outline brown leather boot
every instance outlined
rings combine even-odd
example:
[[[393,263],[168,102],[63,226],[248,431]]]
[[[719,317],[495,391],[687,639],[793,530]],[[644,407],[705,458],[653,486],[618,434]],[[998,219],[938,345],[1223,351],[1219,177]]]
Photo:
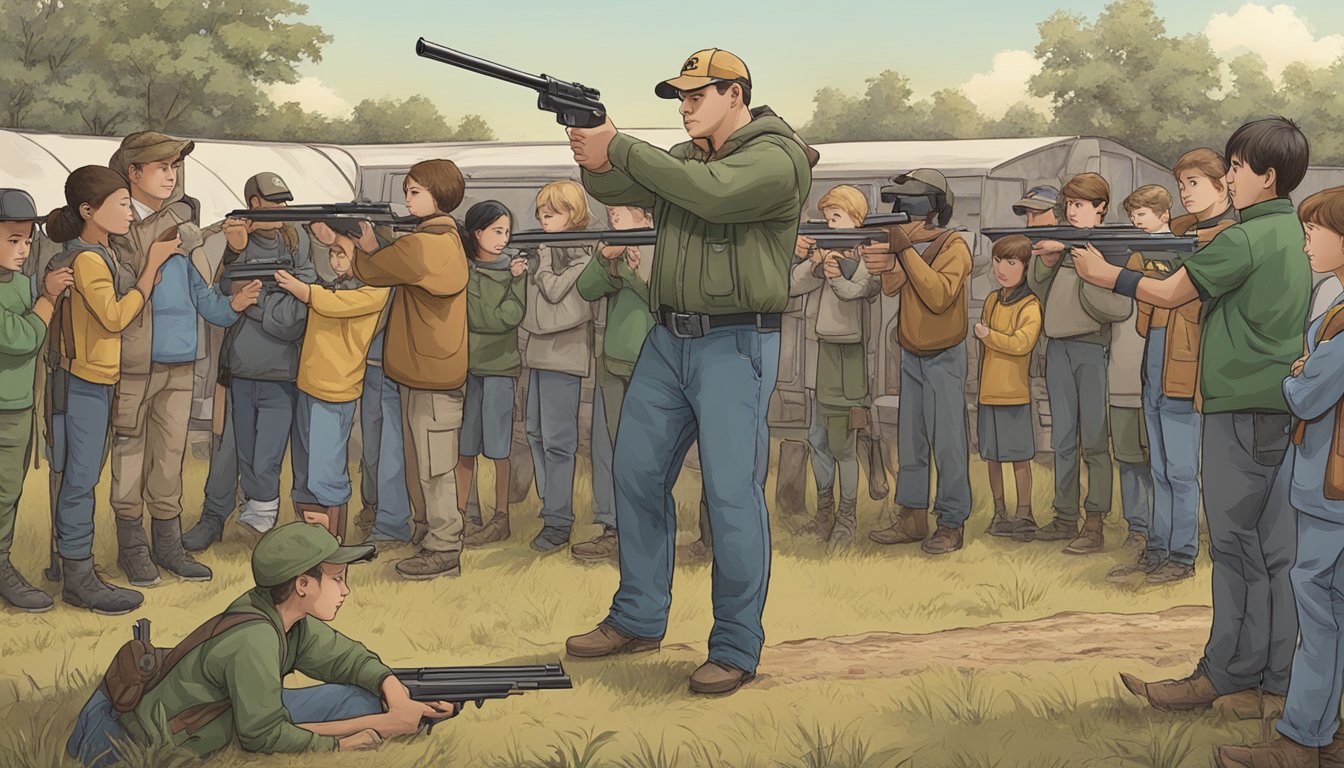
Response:
[[[1211,681],[1202,671],[1197,670],[1192,676],[1179,680],[1168,680],[1151,683],[1147,683],[1131,675],[1124,673],[1120,675],[1122,682],[1131,693],[1145,698],[1154,708],[1165,711],[1182,711],[1207,709],[1219,696]]]
[[[363,506],[354,519],[354,523],[356,531],[356,540],[361,541],[369,538],[375,528],[376,522],[376,509],[369,506]]]
[[[1217,748],[1216,763],[1221,768],[1319,768],[1323,763],[1319,749],[1302,745],[1285,737],[1280,736],[1267,743],[1251,747],[1243,746],[1224,746]]]
[[[1103,514],[1088,512],[1080,533],[1063,551],[1067,554],[1077,555],[1094,553],[1100,551],[1104,545]]]
[[[1284,696],[1262,691],[1256,687],[1219,697],[1213,702],[1212,709],[1230,719],[1247,720],[1269,720],[1276,721],[1282,716],[1286,700]]]
[[[308,523],[328,527],[328,508],[322,505],[299,502],[295,502],[294,505],[296,516],[299,520]]]
[[[627,635],[605,624],[601,624],[596,629],[581,635],[572,636],[566,640],[566,650],[569,656],[581,658],[596,658],[605,656],[659,650],[661,638],[656,639],[638,638]]]
[[[712,661],[705,661],[692,675],[690,679],[690,689],[695,693],[705,695],[719,695],[731,693],[756,676],[752,673]]]
[[[926,554],[935,555],[947,554],[961,549],[963,544],[963,529],[939,526],[934,534],[922,543],[921,548]]]
[[[475,547],[506,540],[511,536],[510,522],[507,513],[501,513],[497,512],[491,520],[483,525],[467,531],[464,539],[467,546]]]
[[[921,542],[928,536],[928,512],[924,509],[917,509],[901,506],[895,521],[887,528],[870,532],[869,537],[874,542],[885,545],[890,545]]]
[[[818,494],[815,519],[803,529],[805,533],[816,535],[824,540],[829,538],[835,524],[835,501],[832,489],[818,490]]]

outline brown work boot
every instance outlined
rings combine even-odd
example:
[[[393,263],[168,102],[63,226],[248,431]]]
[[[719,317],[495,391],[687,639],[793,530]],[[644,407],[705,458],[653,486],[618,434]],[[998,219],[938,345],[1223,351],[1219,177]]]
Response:
[[[1072,540],[1078,536],[1078,525],[1076,521],[1063,521],[1057,515],[1050,523],[1045,526],[1032,529],[1026,529],[1013,535],[1014,540],[1019,542]]]
[[[756,676],[754,674],[712,661],[705,661],[692,675],[690,679],[690,689],[695,693],[705,695],[718,695],[731,693]]]
[[[1122,580],[1126,577],[1136,574],[1151,574],[1160,569],[1165,562],[1157,554],[1146,551],[1141,551],[1135,562],[1119,565],[1111,569],[1107,575],[1107,580]]]
[[[661,638],[654,639],[638,638],[624,634],[604,623],[587,633],[570,637],[566,641],[566,650],[569,656],[580,658],[592,658],[659,650]]]
[[[921,542],[928,536],[928,512],[924,509],[917,509],[901,506],[896,518],[892,525],[886,528],[870,532],[869,537],[874,542],[885,545],[890,545]]]
[[[369,506],[363,506],[354,519],[356,541],[364,541],[370,537],[376,525],[376,508]]]
[[[992,536],[997,537],[1011,537],[1016,530],[1017,526],[1016,521],[1008,516],[1005,508],[996,508],[990,525],[987,532]]]
[[[497,513],[489,522],[482,526],[476,526],[466,532],[465,541],[467,546],[476,547],[509,539],[511,535],[510,522],[507,514]]]
[[[1197,670],[1192,676],[1179,680],[1168,680],[1151,683],[1146,683],[1131,675],[1124,673],[1120,675],[1122,682],[1129,691],[1146,699],[1154,708],[1165,711],[1184,711],[1208,708],[1219,696],[1208,676]]]
[[[926,554],[935,555],[947,554],[961,549],[963,544],[963,529],[939,526],[934,534],[922,543],[921,548]]]
[[[1185,580],[1194,577],[1194,566],[1167,561],[1154,570],[1148,573],[1144,583],[1151,585],[1163,585]]]
[[[824,540],[829,538],[835,524],[835,502],[832,489],[819,489],[818,494],[815,519],[803,528],[804,533],[816,535]]]
[[[399,575],[408,580],[427,580],[445,576],[455,577],[460,575],[460,552],[439,552],[422,549],[414,556],[396,563],[395,569]]]
[[[1147,536],[1143,534],[1131,533],[1127,537],[1121,548],[1130,551],[1136,551],[1140,552],[1146,550],[1148,541]]]
[[[1252,688],[1218,697],[1212,704],[1212,709],[1230,719],[1247,720],[1278,720],[1282,715],[1286,701],[1286,697]]]
[[[1104,545],[1104,533],[1103,528],[1104,516],[1100,513],[1088,512],[1082,530],[1079,534],[1062,552],[1075,555],[1090,554],[1100,551]]]
[[[1223,746],[1218,748],[1216,755],[1216,764],[1221,768],[1318,768],[1322,765],[1321,750],[1301,745],[1285,737],[1280,736],[1267,743],[1251,747],[1241,746]]]
[[[577,560],[593,562],[613,559],[617,557],[619,541],[617,532],[614,527],[606,526],[601,535],[592,540],[576,544],[571,547],[571,554]]]

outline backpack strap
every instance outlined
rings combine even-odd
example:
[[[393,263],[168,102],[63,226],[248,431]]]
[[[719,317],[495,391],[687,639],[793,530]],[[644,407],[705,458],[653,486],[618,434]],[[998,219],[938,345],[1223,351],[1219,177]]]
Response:
[[[924,249],[920,250],[917,243],[915,248],[925,262],[931,266],[933,262],[951,237],[956,234],[956,230],[949,229],[944,231],[927,245]]]
[[[218,636],[237,626],[254,621],[266,620],[261,614],[241,612],[243,613],[223,613],[209,620],[197,628],[169,652],[147,691],[159,682],[186,656],[205,642]]]

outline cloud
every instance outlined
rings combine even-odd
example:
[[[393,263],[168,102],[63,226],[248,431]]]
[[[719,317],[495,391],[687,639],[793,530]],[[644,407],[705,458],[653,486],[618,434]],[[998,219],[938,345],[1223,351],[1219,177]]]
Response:
[[[294,83],[275,83],[266,87],[265,92],[276,105],[288,102],[297,102],[307,110],[329,117],[348,117],[353,106],[317,77],[308,76]]]
[[[1315,66],[1327,66],[1344,54],[1344,35],[1317,36],[1309,23],[1291,6],[1280,4],[1270,7],[1248,2],[1232,14],[1215,13],[1204,30],[1214,51],[1226,60],[1247,52],[1258,53],[1265,61],[1269,77],[1277,83],[1285,66],[1298,61]]]
[[[994,119],[1001,117],[1012,105],[1025,101],[1048,115],[1051,101],[1030,96],[1028,90],[1028,80],[1040,71],[1041,65],[1032,52],[1021,50],[1005,50],[995,53],[990,71],[974,74],[961,86],[961,90],[977,105],[983,114]]]

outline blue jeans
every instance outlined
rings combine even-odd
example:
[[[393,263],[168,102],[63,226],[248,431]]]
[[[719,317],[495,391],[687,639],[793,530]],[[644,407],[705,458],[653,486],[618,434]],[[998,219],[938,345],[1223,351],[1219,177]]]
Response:
[[[247,498],[259,501],[271,501],[279,498],[280,466],[291,438],[298,389],[293,382],[264,381],[235,378],[231,381],[234,435],[236,442],[241,485]],[[292,469],[295,456],[291,456]]]
[[[664,326],[655,326],[645,340],[623,403],[614,456],[621,581],[605,623],[623,633],[642,638],[664,637],[670,605],[677,520],[673,490],[688,448],[697,438],[714,554],[712,589],[714,625],[709,638],[709,661],[754,673],[765,637],[761,621],[770,573],[770,533],[764,489],[769,450],[766,411],[778,372],[780,333],[758,333],[753,326],[721,327],[698,339],[677,339]]]
[[[226,387],[224,391],[226,413],[230,415],[224,419],[221,436],[212,437],[209,468],[204,490],[204,501],[202,517],[214,518],[222,526],[237,509],[237,493],[239,485],[238,458],[232,419],[233,406],[231,390]]]
[[[94,490],[100,477],[110,419],[114,386],[91,383],[70,374],[66,413],[53,415],[54,441],[53,456],[59,458],[59,465],[52,468],[63,472],[57,498],[56,527],[59,553],[64,559],[81,560],[91,557],[94,534]]]
[[[300,689],[282,688],[282,704],[289,713],[293,723],[333,722],[382,713],[384,709],[380,697],[356,686],[341,684],[322,684]],[[79,714],[66,746],[67,754],[90,768],[104,768],[119,761],[112,739],[127,741],[129,736],[116,720],[112,704],[101,688],[97,688]]]
[[[349,501],[352,491],[348,468],[348,444],[353,424],[357,401],[338,403],[327,402],[300,391],[298,396],[292,452],[293,474],[293,497],[295,502],[331,507],[344,505]]]
[[[599,385],[593,388],[593,394],[590,441],[592,493],[593,499],[593,523],[615,528],[616,523],[614,481],[612,473],[613,451],[613,444],[607,421],[603,387]],[[599,359],[596,363],[600,367],[604,362]]]
[[[1278,732],[1307,747],[1323,747],[1331,743],[1340,725],[1341,683],[1344,679],[1344,565],[1344,524],[1297,513],[1297,557],[1291,573],[1300,633],[1294,655],[1284,714],[1278,725]]]
[[[1190,566],[1194,565],[1199,549],[1198,521],[1200,501],[1199,477],[1201,416],[1195,409],[1193,400],[1168,398],[1162,391],[1162,379],[1166,328],[1149,330],[1144,365],[1143,396],[1150,451],[1150,463],[1154,492],[1152,523],[1149,529],[1147,551],[1150,556]]]
[[[534,369],[530,371],[527,399],[526,428],[533,458],[537,493],[543,504],[539,514],[545,526],[571,529],[574,518],[572,504],[575,457],[578,446],[578,417],[582,378],[566,373]]]
[[[963,342],[947,350],[929,355],[919,355],[902,349],[901,357],[901,387],[898,408],[898,474],[895,499],[899,505],[916,509],[928,509],[930,500],[930,454],[938,474],[937,489],[933,507],[939,527],[960,529],[971,512],[969,465],[968,413],[964,395],[967,370],[966,348]]]
[[[361,497],[365,506],[376,509],[373,538],[409,541],[411,537],[412,516],[406,480],[401,405],[398,386],[386,378],[382,366],[368,364],[360,404],[362,443],[361,474]]]

